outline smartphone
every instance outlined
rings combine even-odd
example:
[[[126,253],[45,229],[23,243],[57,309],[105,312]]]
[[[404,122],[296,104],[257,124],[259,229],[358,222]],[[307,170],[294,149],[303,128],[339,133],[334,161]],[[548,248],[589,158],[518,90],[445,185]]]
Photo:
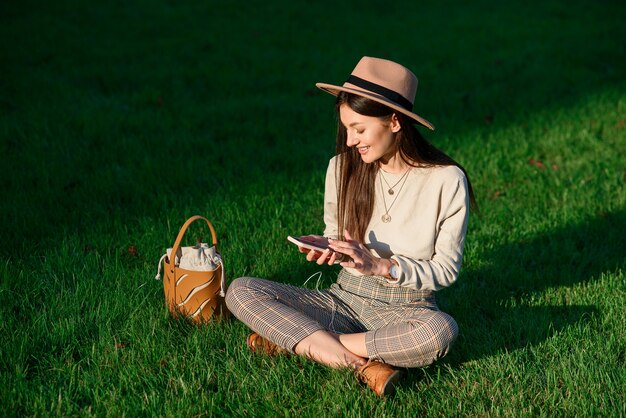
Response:
[[[322,252],[328,249],[328,244],[316,244],[302,240],[301,239],[290,236],[287,237],[288,241],[289,241],[297,245],[297,246],[317,251]]]
[[[311,243],[291,236],[288,236],[287,240],[301,247],[321,252],[329,248],[328,243],[316,244]],[[338,264],[345,260],[347,257],[342,254],[336,253],[336,259],[334,264]]]

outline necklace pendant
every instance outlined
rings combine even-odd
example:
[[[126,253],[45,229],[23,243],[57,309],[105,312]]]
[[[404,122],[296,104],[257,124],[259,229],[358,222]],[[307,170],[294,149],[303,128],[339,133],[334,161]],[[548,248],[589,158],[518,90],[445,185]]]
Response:
[[[385,223],[389,223],[391,221],[391,217],[388,213],[384,214],[381,218],[382,222]]]
[[[394,193],[393,189],[388,189],[388,193],[389,195],[393,195]]]

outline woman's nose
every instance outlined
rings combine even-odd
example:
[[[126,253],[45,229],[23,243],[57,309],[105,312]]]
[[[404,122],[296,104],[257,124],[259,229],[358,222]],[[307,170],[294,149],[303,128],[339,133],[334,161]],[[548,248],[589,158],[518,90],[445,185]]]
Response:
[[[356,139],[356,135],[350,132],[347,132],[347,146],[350,147],[354,146],[354,145],[358,144],[358,140]]]

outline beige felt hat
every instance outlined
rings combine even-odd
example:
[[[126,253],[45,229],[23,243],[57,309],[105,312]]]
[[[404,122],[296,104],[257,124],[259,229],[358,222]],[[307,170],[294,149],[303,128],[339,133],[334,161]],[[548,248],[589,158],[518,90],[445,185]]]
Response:
[[[366,97],[383,104],[410,117],[416,121],[432,130],[436,129],[432,123],[412,112],[418,83],[417,77],[408,69],[401,65],[391,61],[372,57],[362,57],[343,86],[339,86],[323,83],[316,83],[317,87],[336,96],[342,91]]]

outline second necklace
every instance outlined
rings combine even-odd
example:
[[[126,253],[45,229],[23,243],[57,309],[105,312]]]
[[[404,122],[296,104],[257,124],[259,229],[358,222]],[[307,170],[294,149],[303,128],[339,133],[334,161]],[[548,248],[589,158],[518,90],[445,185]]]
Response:
[[[380,174],[382,178],[389,188],[388,187],[387,193],[391,195],[395,193],[393,189],[407,176],[410,170],[410,169],[406,171],[396,183],[392,186],[389,184],[383,174],[383,170],[381,168],[380,173]],[[382,182],[381,185],[382,187]]]
[[[409,169],[404,174],[396,184],[388,190],[388,194],[394,194],[393,189],[401,180],[403,184],[401,184],[397,194],[389,206],[387,207],[385,196],[384,188],[382,182],[383,176],[382,169],[380,173],[381,181],[380,180],[384,207],[385,207],[385,212],[382,216],[381,219],[383,223],[389,223],[392,219],[389,212],[393,206],[399,195],[405,183],[408,178]],[[389,185],[386,180],[385,181],[389,187]]]

